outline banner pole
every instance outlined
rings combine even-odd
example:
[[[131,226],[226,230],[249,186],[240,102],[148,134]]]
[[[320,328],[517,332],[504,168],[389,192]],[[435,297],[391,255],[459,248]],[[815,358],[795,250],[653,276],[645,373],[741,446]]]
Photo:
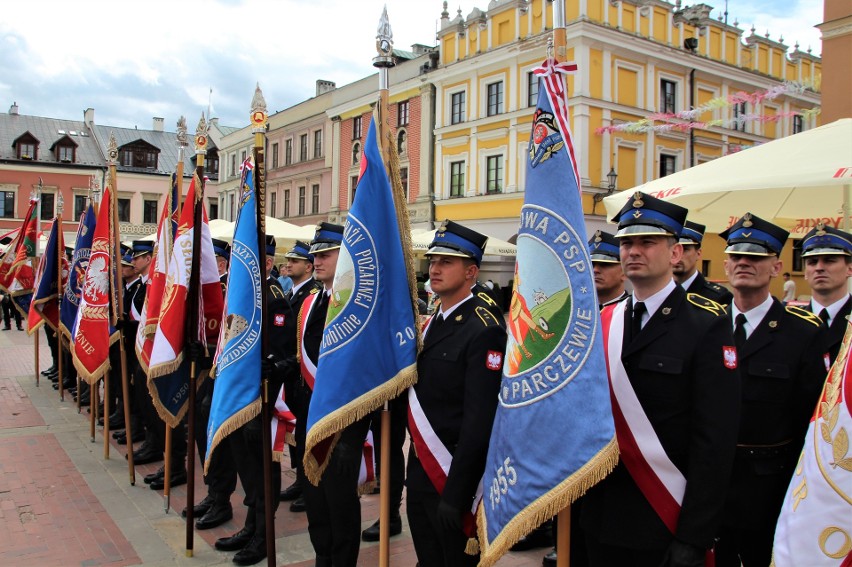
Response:
[[[57,240],[56,244],[57,252],[57,274],[56,278],[57,286],[57,326],[56,330],[57,342],[57,370],[59,389],[60,401],[64,402],[64,389],[63,385],[65,376],[63,370],[63,339],[61,331],[61,307],[63,295],[62,274],[62,266],[65,255],[65,250],[64,239],[62,231],[62,215],[64,211],[64,200],[62,196],[61,190],[58,189],[57,208],[57,216],[55,220],[57,224]]]
[[[34,357],[35,375],[36,387],[40,386],[39,379],[40,375],[39,360],[39,340],[38,333],[34,333]]]
[[[386,6],[384,6],[377,30],[376,41],[377,54],[373,59],[373,66],[379,70],[378,112],[376,114],[376,133],[385,167],[389,165],[390,143],[386,121],[388,120],[389,76],[389,69],[396,65],[393,56],[393,37]],[[380,508],[379,512],[379,567],[388,567],[390,554],[390,499],[391,473],[390,469],[391,419],[389,405],[386,401],[381,412],[381,435],[379,481]],[[389,179],[393,176],[388,172]]]

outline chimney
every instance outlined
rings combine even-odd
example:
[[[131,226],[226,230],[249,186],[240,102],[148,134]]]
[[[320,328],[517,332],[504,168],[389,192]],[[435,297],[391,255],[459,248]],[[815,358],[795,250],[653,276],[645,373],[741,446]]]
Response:
[[[20,113],[18,112],[19,108],[16,102],[15,103],[14,101],[9,110],[9,115],[13,115],[16,116]]]
[[[95,110],[91,107],[84,110],[84,122],[90,127],[94,125],[94,116]]]
[[[429,46],[422,44],[411,44],[411,51],[417,56],[429,53],[433,48]]]
[[[164,130],[164,118],[158,117],[153,117],[153,130],[156,132],[163,132]]]
[[[325,80],[316,80],[316,96],[318,96],[331,91],[336,88],[336,83],[331,81]]]

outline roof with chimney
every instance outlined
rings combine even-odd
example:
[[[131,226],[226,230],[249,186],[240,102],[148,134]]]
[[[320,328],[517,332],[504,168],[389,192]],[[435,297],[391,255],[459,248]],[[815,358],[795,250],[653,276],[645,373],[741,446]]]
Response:
[[[13,105],[9,112],[0,114],[0,162],[33,162],[41,164],[52,164],[65,167],[83,166],[88,167],[102,167],[106,165],[105,152],[102,153],[90,130],[83,121],[67,120],[18,114],[17,105]],[[58,145],[76,146],[74,163],[60,161],[52,149]],[[17,145],[18,141],[29,141],[35,143],[37,147],[35,155],[22,159],[18,157]]]

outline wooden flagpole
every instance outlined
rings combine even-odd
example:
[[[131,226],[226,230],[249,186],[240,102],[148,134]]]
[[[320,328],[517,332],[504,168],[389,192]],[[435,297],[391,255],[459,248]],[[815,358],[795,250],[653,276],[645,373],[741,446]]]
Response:
[[[377,56],[373,59],[373,66],[379,69],[379,94],[376,124],[376,134],[379,142],[383,160],[388,165],[390,152],[386,124],[388,114],[389,82],[389,69],[395,65],[393,57],[393,40],[392,31],[385,5],[380,19],[376,39]],[[390,511],[390,481],[391,417],[387,400],[381,412],[381,435],[379,481],[380,485],[379,544],[379,567],[389,567]]]
[[[557,555],[557,567],[570,567],[570,561],[571,505],[568,505],[557,514],[557,539],[556,543]],[[565,0],[547,0],[553,4],[553,56],[557,62],[565,60],[567,39],[565,25]]]
[[[57,291],[56,295],[57,299],[57,326],[56,330],[57,342],[57,372],[59,388],[60,401],[64,401],[63,342],[63,338],[60,330],[61,322],[61,306],[63,294],[62,277],[62,266],[65,253],[64,239],[62,231],[62,216],[64,209],[64,200],[62,196],[61,189],[57,189],[58,194],[57,203],[57,215],[54,222],[57,223],[57,240],[56,244],[57,250],[57,274],[56,279]]]
[[[176,165],[175,183],[177,188],[176,195],[171,196],[177,201],[174,204],[174,210],[181,211],[181,203],[182,183],[184,166],[185,148],[187,145],[186,133],[187,129],[185,117],[181,116],[177,123],[177,131],[176,135],[178,146],[178,161]],[[171,459],[173,428],[166,424],[165,431],[165,457],[164,470],[171,471],[171,468],[165,466],[171,463]],[[164,489],[163,493],[164,505],[164,511],[168,514],[170,507],[170,492],[171,486],[169,473],[164,476]],[[168,230],[171,230],[171,210],[170,212],[169,225]],[[193,453],[187,452],[188,460],[192,460],[189,456]],[[172,188],[170,184],[168,191],[172,194]],[[191,516],[187,523],[191,525]],[[160,249],[157,254],[161,253]]]
[[[265,190],[265,152],[267,121],[268,117],[265,100],[258,83],[252,100],[250,120],[254,137],[254,177],[258,233],[259,263],[261,267],[261,312],[264,321],[261,325],[261,361],[265,360],[269,352],[265,321],[267,317],[267,298],[269,283],[266,274]],[[264,498],[267,558],[267,567],[274,567],[276,563],[274,515],[272,488],[272,453],[270,399],[268,376],[262,373],[261,380],[261,422],[263,453],[264,487]],[[278,499],[278,493],[273,496]]]
[[[90,180],[88,197],[94,213],[97,218],[99,185],[95,174],[92,174]],[[76,401],[78,414],[81,414],[82,405],[81,398],[83,382],[79,372],[77,374],[77,388]],[[69,337],[69,343],[73,341],[73,337]]]
[[[43,182],[40,176],[36,191],[36,195],[38,202],[36,209],[36,236],[34,244],[34,257],[38,257],[39,239],[41,215],[41,208],[42,204],[41,200],[43,187]],[[39,349],[39,341],[38,332],[33,333],[34,339],[35,361],[34,360],[36,388],[40,386]],[[28,324],[26,313],[21,324]],[[32,259],[28,258],[26,261],[32,263]],[[25,219],[25,223],[29,221],[29,219]],[[18,308],[13,305],[14,310]],[[25,233],[20,236],[24,237]]]
[[[187,338],[184,347],[191,342],[198,342],[199,314],[199,306],[201,291],[201,237],[203,217],[202,212],[204,193],[204,164],[208,137],[208,125],[203,112],[196,129],[195,142],[196,165],[195,176],[195,188],[193,208],[193,253],[187,303],[189,309]],[[187,420],[187,474],[186,557],[192,557],[194,544],[194,523],[195,461],[195,414],[196,392],[196,374],[199,361],[192,355],[190,367]],[[169,483],[170,469],[166,469],[166,482]]]

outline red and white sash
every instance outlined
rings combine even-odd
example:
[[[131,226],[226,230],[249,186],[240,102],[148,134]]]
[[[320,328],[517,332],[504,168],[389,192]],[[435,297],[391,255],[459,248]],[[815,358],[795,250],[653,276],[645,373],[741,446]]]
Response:
[[[443,493],[452,461],[452,455],[437,435],[428,420],[419,402],[414,387],[409,387],[408,392],[409,401],[408,408],[408,418],[409,428],[416,455],[420,461],[423,468],[439,495]],[[472,508],[464,512],[462,520],[464,533],[470,538],[476,537],[476,525],[475,512],[482,498],[483,486],[481,481],[477,489]]]
[[[283,384],[276,399],[275,407],[271,422],[273,445],[273,458],[280,461],[283,455],[286,444],[295,445],[295,439],[294,434],[296,422],[296,418],[286,403],[284,387]]]
[[[299,330],[298,342],[300,350],[299,353],[299,359],[302,378],[305,380],[311,390],[313,392],[317,368],[306,352],[303,339],[307,328],[307,324],[317,296],[324,291],[317,293],[309,294],[304,300],[300,309],[299,322]]]
[[[616,434],[622,460],[642,493],[671,532],[675,533],[686,485],[686,479],[676,466],[672,463],[661,444],[633,389],[621,359],[624,324],[624,313],[627,302],[621,302],[606,307],[601,313],[605,349]]]

